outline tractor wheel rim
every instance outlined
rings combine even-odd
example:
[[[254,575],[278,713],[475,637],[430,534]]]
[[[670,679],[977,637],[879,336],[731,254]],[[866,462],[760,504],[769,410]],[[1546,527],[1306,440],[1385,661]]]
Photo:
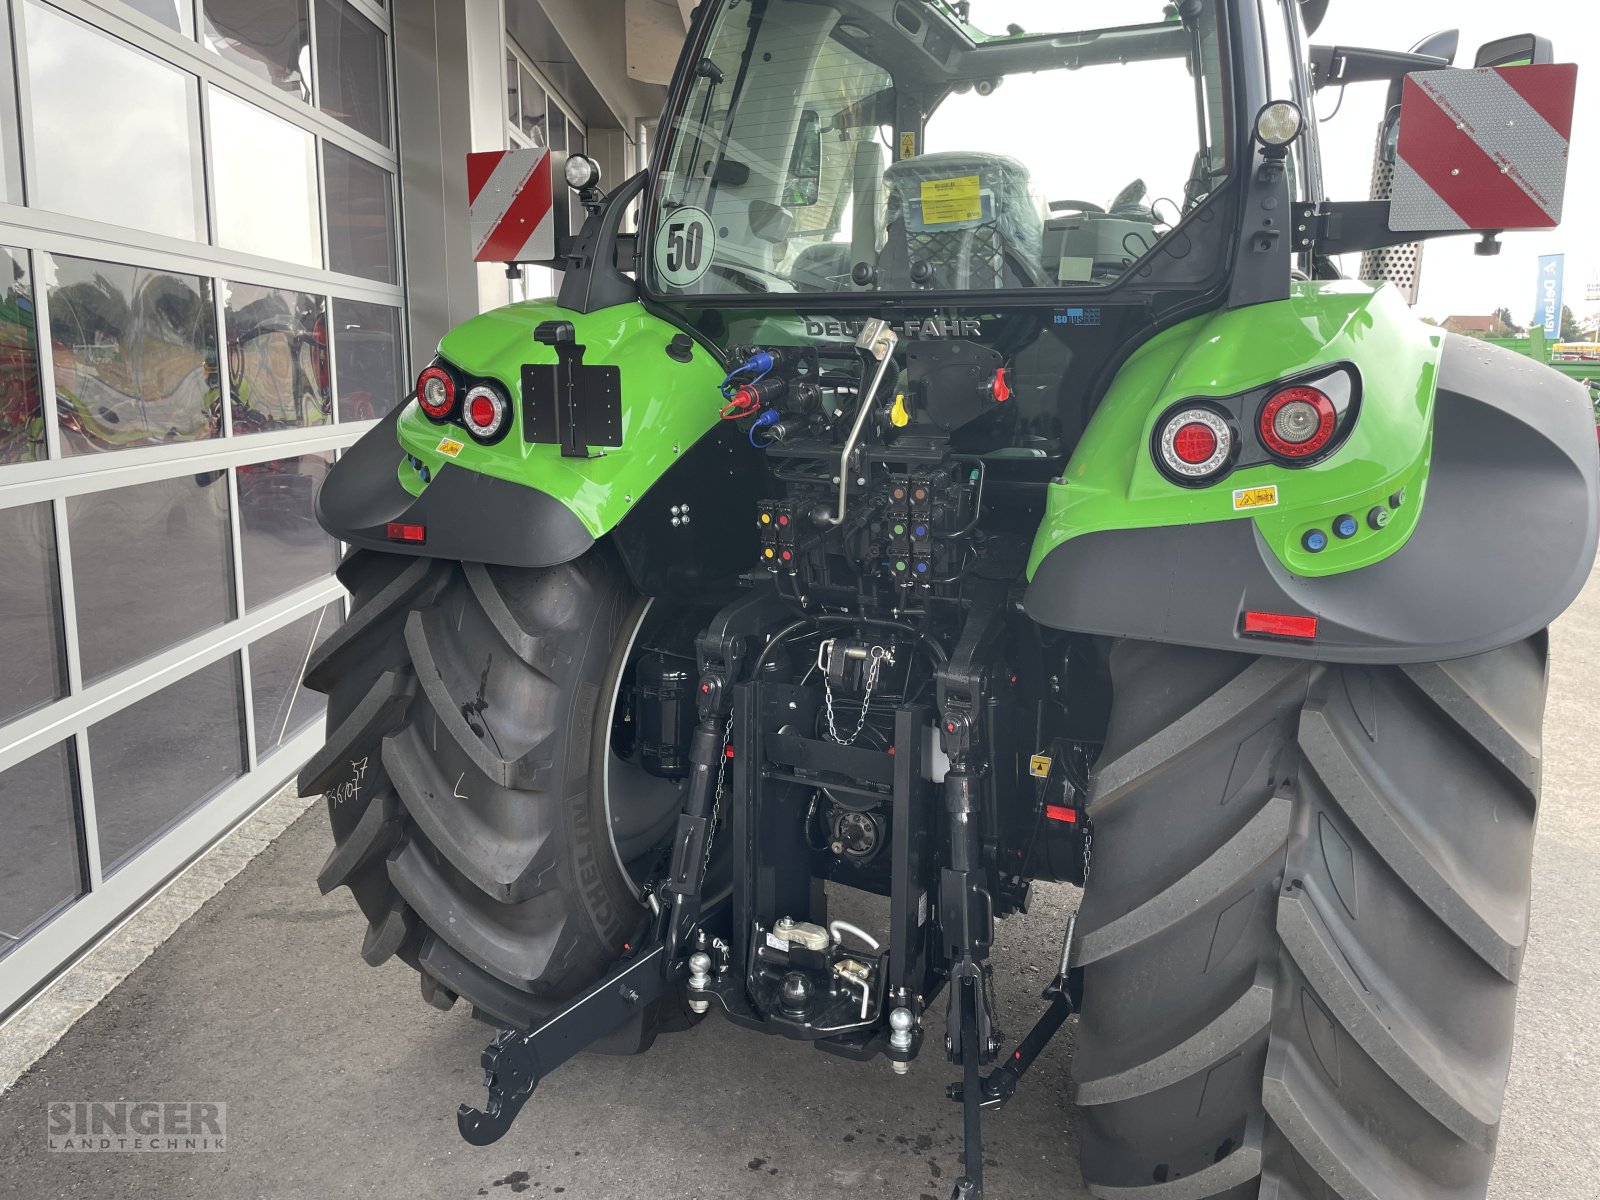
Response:
[[[626,648],[620,659],[620,668],[607,680],[605,703],[597,708],[598,728],[595,735],[605,737],[606,750],[604,755],[601,781],[607,840],[620,875],[636,899],[644,901],[644,893],[617,841],[618,802],[631,791],[635,801],[678,812],[686,784],[677,784],[652,776],[620,757],[611,744],[612,729],[623,686],[635,664],[635,650],[654,606],[654,599],[647,599],[631,629],[626,631]],[[677,803],[669,806],[667,800],[669,789],[677,797]]]

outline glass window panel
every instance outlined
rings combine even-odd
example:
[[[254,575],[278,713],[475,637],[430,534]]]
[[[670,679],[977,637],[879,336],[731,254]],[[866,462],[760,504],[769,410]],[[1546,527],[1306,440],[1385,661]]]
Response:
[[[300,682],[311,655],[342,623],[341,605],[337,601],[251,643],[249,650],[258,760],[321,716],[325,708],[325,697],[302,686]]]
[[[70,742],[62,742],[23,761],[0,775],[0,819],[5,822],[6,836],[0,840],[0,956],[13,947],[33,928],[83,892],[76,793],[75,758]]]
[[[390,104],[386,39],[375,25],[341,0],[317,0],[318,79],[321,110],[386,146],[390,144]]]
[[[249,283],[223,283],[222,304],[227,336],[227,379],[234,404],[234,435],[259,434],[274,429],[308,429],[333,422],[333,394],[328,377],[328,303],[321,296]]]
[[[545,93],[527,70],[519,64],[518,69],[520,84],[520,128],[535,146],[548,145],[547,102]]]
[[[332,271],[358,275],[390,283],[395,283],[394,214],[390,172],[324,140],[323,144],[328,228],[328,267]]]
[[[566,116],[559,107],[552,103],[549,107],[549,144],[554,150],[565,151],[567,147],[567,135],[568,125]]]
[[[331,573],[338,562],[338,544],[317,525],[313,509],[313,497],[333,463],[332,454],[299,456],[236,468],[240,512],[245,603],[247,610]]]
[[[328,424],[333,420],[327,344],[326,302],[323,297],[290,290],[230,282],[224,284],[225,327],[234,435],[297,427],[307,428]]]
[[[240,775],[244,767],[243,718],[238,654],[203,668],[89,728],[89,752],[96,799],[96,820],[103,871],[108,875],[129,857]]]
[[[67,505],[79,640],[85,683],[221,625],[234,615],[226,488],[222,471],[208,472],[68,498]]]
[[[55,382],[63,453],[68,455],[145,445],[204,440],[221,434],[221,419],[215,324],[210,280],[195,276],[57,255],[40,255],[39,266],[48,290]]]
[[[520,112],[518,92],[518,77],[519,65],[515,56],[507,51],[506,58],[507,105],[506,111],[508,124],[520,128],[519,121]]]
[[[64,696],[67,692],[59,585],[52,513],[48,502],[0,509],[0,611],[3,615],[4,652],[0,654],[0,721],[6,721]]]
[[[334,325],[334,344],[339,421],[367,420],[384,415],[396,406],[410,388],[402,386],[400,314],[397,309],[377,304],[335,299],[333,303]]]
[[[123,0],[128,6],[160,23],[189,37],[193,35],[192,22],[192,0]]]
[[[196,78],[39,3],[25,5],[30,94],[37,178],[32,181],[31,203],[40,207],[189,240],[206,240]]]
[[[33,286],[27,251],[0,246],[0,358],[0,465],[45,459],[46,449],[39,372]]]
[[[0,21],[0,68],[0,201],[23,204],[20,150],[19,121],[16,103],[15,72],[9,21]]]
[[[204,44],[211,50],[248,73],[302,100],[309,101],[309,27],[306,0],[203,0]]]
[[[209,89],[212,124],[213,172],[217,212],[217,241],[223,246],[276,259],[320,267],[322,260],[314,145],[311,134],[225,91],[215,88]]]

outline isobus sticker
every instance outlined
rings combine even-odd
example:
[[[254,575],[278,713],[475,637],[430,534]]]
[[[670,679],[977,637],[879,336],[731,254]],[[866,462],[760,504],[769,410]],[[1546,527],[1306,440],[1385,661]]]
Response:
[[[1233,491],[1233,507],[1236,512],[1277,506],[1279,502],[1278,489],[1276,484]]]
[[[664,215],[656,236],[655,263],[658,278],[676,288],[688,288],[701,279],[709,268],[716,248],[716,234],[712,219],[704,210],[693,207],[683,207]]]

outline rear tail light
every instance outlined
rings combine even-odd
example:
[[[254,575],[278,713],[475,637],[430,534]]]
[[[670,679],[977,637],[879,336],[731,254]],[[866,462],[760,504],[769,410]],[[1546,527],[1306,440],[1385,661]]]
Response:
[[[455,384],[449,373],[437,366],[430,366],[419,375],[417,386],[417,397],[420,406],[428,417],[437,422],[443,422],[450,418],[455,407]]]
[[[505,431],[508,425],[509,405],[499,390],[488,384],[479,384],[468,391],[462,403],[461,422],[476,440],[487,443],[497,440]]]
[[[1160,461],[1170,476],[1179,482],[1193,484],[1210,482],[1226,470],[1234,457],[1236,439],[1230,422],[1210,408],[1193,407],[1176,411],[1162,422],[1157,432],[1157,447]]]
[[[1337,431],[1338,415],[1332,400],[1317,387],[1295,386],[1280,390],[1269,397],[1260,411],[1258,429],[1262,442],[1272,453],[1287,459],[1302,460],[1318,454],[1328,446]]]

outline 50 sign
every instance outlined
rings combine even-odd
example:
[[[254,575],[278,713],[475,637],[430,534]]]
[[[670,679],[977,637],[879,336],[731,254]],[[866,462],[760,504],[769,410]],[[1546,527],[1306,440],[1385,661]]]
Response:
[[[710,215],[700,208],[684,207],[663,215],[655,240],[654,255],[656,274],[664,283],[677,288],[687,288],[699,280],[709,268],[716,248],[716,232]]]

